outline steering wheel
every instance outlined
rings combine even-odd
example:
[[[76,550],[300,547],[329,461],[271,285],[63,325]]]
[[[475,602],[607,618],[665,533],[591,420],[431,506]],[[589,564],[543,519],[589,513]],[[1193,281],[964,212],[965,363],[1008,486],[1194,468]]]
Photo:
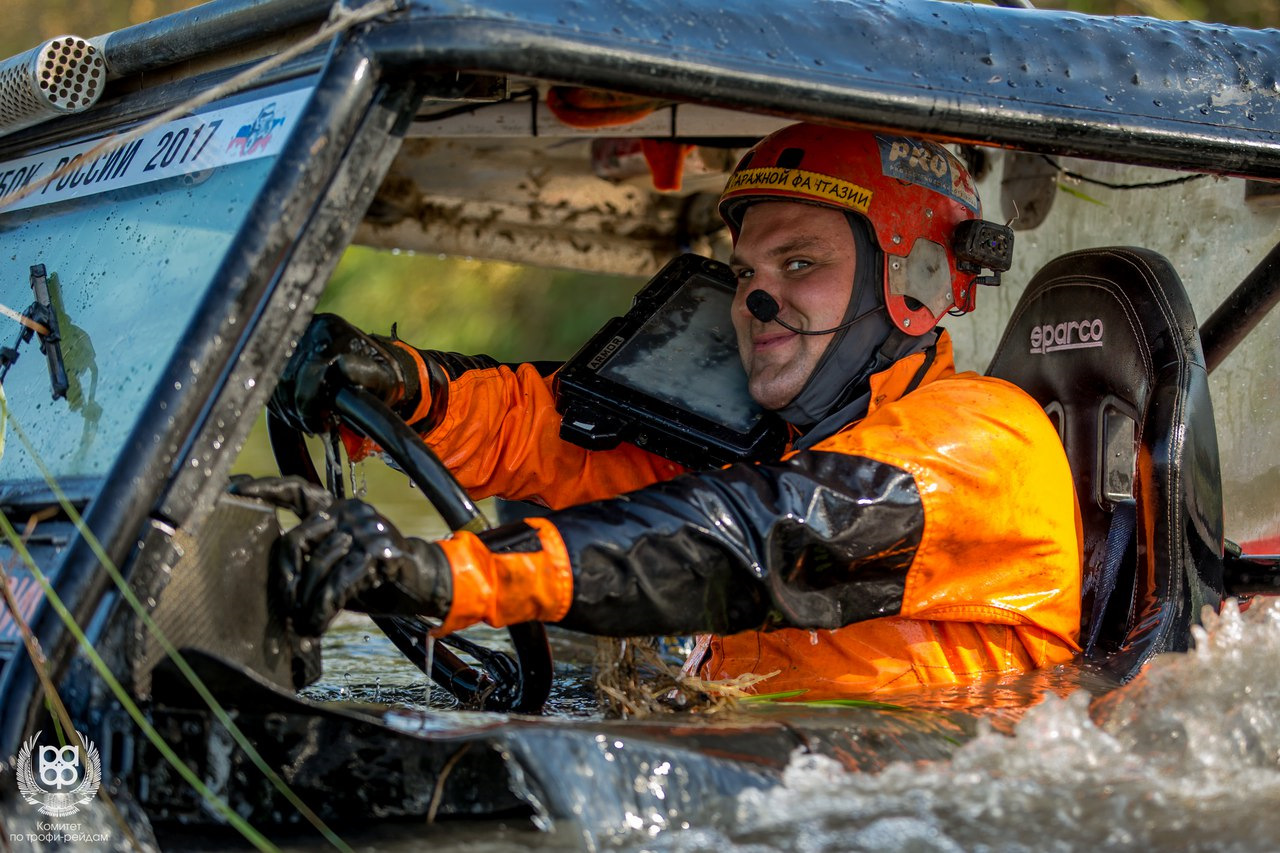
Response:
[[[487,648],[454,634],[437,638],[435,648],[429,653],[425,641],[431,626],[422,619],[394,616],[371,616],[373,621],[408,659],[466,706],[494,711],[539,712],[550,694],[552,663],[545,627],[539,622],[520,623],[507,628],[516,656]],[[379,445],[420,490],[452,529],[478,532],[490,527],[482,513],[446,467],[401,418],[379,400],[359,388],[341,389],[335,397],[335,410],[345,423]],[[282,475],[299,475],[313,483],[321,485],[302,433],[268,412],[268,433],[275,458]],[[476,659],[479,669],[466,663],[446,647],[452,647]]]

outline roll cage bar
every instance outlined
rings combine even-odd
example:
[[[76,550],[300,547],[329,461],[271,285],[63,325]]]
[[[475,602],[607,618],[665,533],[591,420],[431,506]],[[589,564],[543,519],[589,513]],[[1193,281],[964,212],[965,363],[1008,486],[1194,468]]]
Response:
[[[1263,179],[1280,178],[1280,103],[1275,96],[1280,40],[1273,31],[1137,17],[1098,17],[1066,12],[914,0],[822,0],[731,8],[712,0],[655,0],[641,8],[625,0],[585,4],[567,0],[530,4],[521,0],[399,0],[398,11],[367,27],[360,37],[377,63],[423,72],[509,74],[810,120],[882,126],[955,141]],[[324,0],[218,0],[91,40],[101,48],[111,80],[121,80],[288,33],[323,20],[332,6]]]

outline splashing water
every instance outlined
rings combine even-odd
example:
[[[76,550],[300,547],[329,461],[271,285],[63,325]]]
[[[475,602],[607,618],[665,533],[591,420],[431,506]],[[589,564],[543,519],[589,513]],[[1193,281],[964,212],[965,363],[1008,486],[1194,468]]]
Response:
[[[1252,851],[1280,849],[1280,623],[1280,599],[1260,600],[1244,612],[1229,601],[1219,614],[1206,613],[1193,652],[1161,656],[1128,685],[1110,689],[1069,668],[1038,673],[1042,680],[999,683],[918,698],[893,696],[905,709],[881,711],[865,708],[821,709],[859,734],[839,749],[793,753],[779,783],[742,777],[727,783],[703,764],[678,757],[682,738],[642,743],[645,728],[614,727],[584,747],[562,709],[509,744],[530,771],[546,770],[563,800],[555,818],[518,825],[491,821],[436,824],[430,832],[436,853],[511,853],[530,850],[655,851],[919,851],[925,853],[960,851]],[[720,729],[781,719],[804,726],[820,740],[828,738],[803,707],[755,706],[748,716],[678,721]],[[399,852],[420,849],[421,835],[411,833],[358,849]],[[748,770],[761,743],[750,733],[732,749]],[[577,719],[587,690],[564,705]],[[471,715],[487,726],[500,718],[494,715]],[[858,749],[882,760],[861,764]],[[383,671],[382,692],[397,678]]]
[[[1268,600],[1242,612],[1230,601],[1218,616],[1207,612],[1193,652],[1159,657],[1134,681],[1091,704],[1084,690],[1063,698],[1051,695],[1023,716],[1010,737],[989,729],[957,750],[949,761],[894,764],[877,774],[849,773],[829,757],[802,754],[794,758],[779,789],[745,791],[739,798],[734,829],[702,830],[671,841],[670,849],[792,850],[1043,851],[1176,849],[1181,850],[1254,851],[1280,847],[1280,668],[1280,600]]]

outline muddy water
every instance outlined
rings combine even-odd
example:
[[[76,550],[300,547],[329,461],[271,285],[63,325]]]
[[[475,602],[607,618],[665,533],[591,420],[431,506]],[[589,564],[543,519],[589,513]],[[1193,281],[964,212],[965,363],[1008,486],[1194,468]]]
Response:
[[[320,681],[306,690],[302,695],[315,700],[362,701],[423,712],[456,709],[457,702],[405,659],[366,616],[344,612],[323,639],[324,673]],[[590,663],[594,650],[594,639],[552,630],[551,643],[557,676],[545,712],[556,718],[599,718],[590,679]],[[510,650],[511,646],[505,631],[480,626],[463,632],[466,636],[490,648]]]
[[[742,850],[798,849],[813,850],[1170,850],[1261,851],[1280,847],[1280,606],[1255,607],[1242,616],[1231,609],[1212,621],[1196,652],[1162,658],[1143,676],[1091,704],[1083,691],[1061,698],[1051,695],[1027,712],[1009,737],[989,732],[961,747],[949,761],[917,765],[897,764],[878,774],[846,774],[829,761],[796,759],[781,790],[743,794],[737,827],[711,829],[690,845]]]
[[[1153,850],[1255,851],[1280,849],[1280,602],[1264,602],[1240,612],[1232,605],[1208,619],[1193,653],[1164,656],[1130,684],[1111,690],[1079,672],[1063,671],[982,688],[894,699],[921,715],[970,714],[972,736],[947,750],[944,759],[895,761],[875,772],[850,772],[829,757],[795,753],[779,787],[744,790],[712,814],[681,813],[678,820],[654,822],[634,813],[619,813],[610,827],[605,814],[588,814],[578,823],[559,821],[543,832],[524,822],[444,823],[432,827],[375,826],[351,839],[359,850],[397,853],[429,847],[434,851],[598,850],[837,851],[878,850],[942,851]],[[416,706],[449,704],[441,696],[428,697],[422,677],[395,660],[394,650],[354,617],[329,638],[330,671],[318,690]],[[560,670],[568,685],[556,696],[554,714],[565,716],[594,714],[584,669],[568,662]],[[883,725],[899,725],[902,715],[855,709],[837,710],[866,720],[883,713]],[[588,647],[562,640],[557,653],[571,661]],[[584,786],[585,800],[610,801],[613,793]],[[662,785],[651,773],[636,775],[635,787]],[[564,772],[565,786],[582,785],[579,774]],[[960,713],[955,707],[976,702],[981,708]]]

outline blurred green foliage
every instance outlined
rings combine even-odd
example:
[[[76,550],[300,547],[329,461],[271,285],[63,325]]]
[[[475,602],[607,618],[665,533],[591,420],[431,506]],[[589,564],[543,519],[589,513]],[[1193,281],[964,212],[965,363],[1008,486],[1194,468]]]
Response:
[[[602,275],[549,270],[499,263],[385,252],[355,246],[346,252],[317,309],[340,314],[364,329],[387,334],[393,321],[401,338],[417,346],[472,354],[485,353],[501,361],[534,360],[562,360],[570,356],[608,317],[624,313],[642,280]]]
[[[155,18],[165,14],[199,5],[195,0],[4,0],[5,27],[0,29],[0,57],[7,57],[36,46],[45,39],[65,34],[92,37]]]
[[[1280,26],[1280,0],[1057,0],[1053,2],[1032,1],[1039,8],[1053,8],[1094,14],[1115,15],[1143,15],[1170,20],[1195,20],[1259,28]]]

